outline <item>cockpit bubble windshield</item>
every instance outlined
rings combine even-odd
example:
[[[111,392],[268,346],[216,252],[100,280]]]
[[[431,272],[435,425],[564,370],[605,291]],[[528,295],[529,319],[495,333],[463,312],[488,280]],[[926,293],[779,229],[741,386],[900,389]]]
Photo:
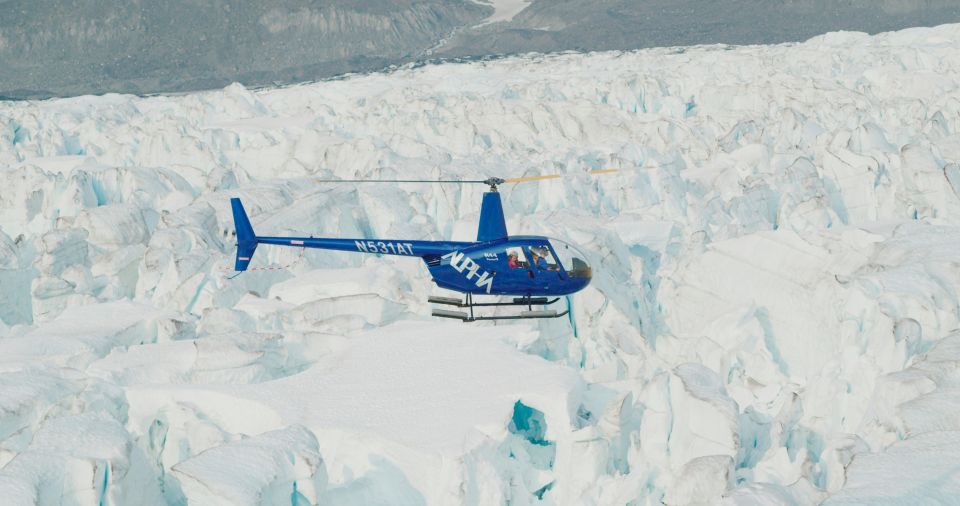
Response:
[[[550,239],[554,250],[561,264],[570,277],[586,277],[588,278],[592,276],[592,271],[583,254],[573,246],[563,241],[556,239]]]

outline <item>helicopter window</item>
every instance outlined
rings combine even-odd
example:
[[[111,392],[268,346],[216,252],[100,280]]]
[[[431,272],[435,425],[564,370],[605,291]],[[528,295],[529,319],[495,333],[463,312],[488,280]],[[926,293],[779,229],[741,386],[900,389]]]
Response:
[[[530,247],[532,261],[539,269],[548,270],[559,270],[559,267],[549,248],[545,245],[541,246],[534,246]]]
[[[564,268],[571,277],[591,277],[592,273],[591,268],[584,259],[584,255],[568,243],[555,239],[550,240],[558,257]]]
[[[522,248],[518,247],[514,247],[510,248],[507,248],[506,253],[508,265],[511,268],[525,268],[529,265],[525,256]]]

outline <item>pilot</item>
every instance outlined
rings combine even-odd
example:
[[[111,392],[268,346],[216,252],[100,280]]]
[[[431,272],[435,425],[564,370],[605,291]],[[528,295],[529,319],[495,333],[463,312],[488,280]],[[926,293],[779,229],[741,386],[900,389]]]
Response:
[[[544,270],[548,269],[548,265],[545,259],[541,255],[539,250],[531,250],[532,256],[532,263],[540,269]]]
[[[551,265],[547,262],[546,258],[549,254],[549,251],[544,248],[531,248],[533,258],[533,262],[539,269],[544,270],[558,270],[558,267]]]
[[[519,262],[518,261],[518,255],[515,253],[509,253],[508,256],[508,266],[511,268],[520,268],[521,266]]]

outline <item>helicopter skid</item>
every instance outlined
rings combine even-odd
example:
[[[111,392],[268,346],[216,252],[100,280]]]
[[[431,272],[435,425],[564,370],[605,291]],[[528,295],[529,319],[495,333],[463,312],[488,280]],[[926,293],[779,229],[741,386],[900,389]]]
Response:
[[[548,318],[557,318],[567,315],[569,311],[565,311],[558,313],[554,310],[530,311],[522,311],[519,315],[491,316],[472,316],[465,312],[440,309],[434,309],[431,316],[445,318],[458,319],[464,322],[499,320],[543,319]]]
[[[473,303],[470,297],[466,303],[460,299],[448,297],[430,296],[427,302],[438,304],[450,305],[463,308],[474,307],[511,306],[550,305],[558,301],[560,298],[549,299],[546,297],[522,297],[514,298],[512,302],[480,303]]]
[[[558,313],[556,310],[533,310],[532,305],[549,305],[557,302],[560,298],[549,299],[545,297],[528,297],[514,298],[512,302],[482,303],[474,303],[471,294],[467,294],[466,301],[454,298],[430,296],[428,302],[453,306],[469,309],[469,312],[457,311],[435,308],[432,312],[432,316],[444,318],[458,319],[464,322],[499,320],[510,320],[556,318],[567,315],[569,310]],[[514,315],[490,316],[475,316],[473,309],[477,307],[495,307],[498,306],[527,306],[527,310]]]

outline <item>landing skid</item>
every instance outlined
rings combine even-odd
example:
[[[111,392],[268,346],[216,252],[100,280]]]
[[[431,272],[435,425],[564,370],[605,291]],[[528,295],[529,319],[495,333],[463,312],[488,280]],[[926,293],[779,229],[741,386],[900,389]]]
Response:
[[[431,316],[445,318],[456,319],[466,322],[496,320],[511,320],[557,318],[569,314],[569,309],[559,313],[555,310],[533,310],[532,305],[544,306],[553,304],[559,301],[559,297],[551,299],[544,297],[524,297],[514,298],[512,302],[480,303],[474,303],[472,294],[466,294],[466,301],[455,298],[431,296],[427,302],[452,306],[460,308],[466,308],[470,312],[434,308]],[[524,306],[528,309],[516,315],[494,316],[475,316],[473,308],[482,307],[498,307],[501,306]]]

